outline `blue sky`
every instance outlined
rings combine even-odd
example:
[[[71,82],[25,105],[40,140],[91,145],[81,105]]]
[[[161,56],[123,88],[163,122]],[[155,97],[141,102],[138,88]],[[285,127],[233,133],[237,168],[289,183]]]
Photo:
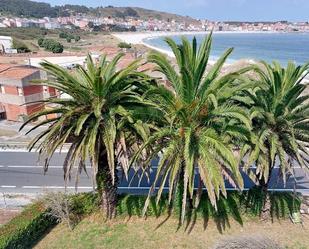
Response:
[[[204,18],[214,20],[246,20],[251,21],[270,20],[309,21],[309,0],[103,0],[86,0],[36,0],[50,3],[53,5],[60,5],[64,3],[73,4],[81,4],[94,7],[111,5],[116,6],[134,6],[171,12],[184,15],[188,15],[197,18]]]

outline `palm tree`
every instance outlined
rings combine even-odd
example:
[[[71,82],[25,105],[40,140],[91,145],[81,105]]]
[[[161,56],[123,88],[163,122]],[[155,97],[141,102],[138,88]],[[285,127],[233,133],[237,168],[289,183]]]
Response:
[[[86,169],[85,163],[89,158],[92,168],[92,177],[94,184],[96,183],[101,199],[101,207],[109,219],[116,215],[117,189],[117,177],[116,166],[120,165],[125,175],[128,170],[128,158],[133,145],[140,139],[145,139],[149,131],[145,124],[139,119],[146,115],[143,108],[147,109],[146,102],[139,97],[144,92],[149,80],[143,73],[136,72],[139,64],[137,60],[124,69],[116,72],[116,67],[123,54],[118,54],[110,63],[104,55],[97,65],[89,55],[87,58],[86,70],[80,65],[75,71],[71,72],[59,66],[46,62],[41,63],[42,68],[50,75],[49,80],[40,83],[59,90],[63,97],[59,98],[51,98],[38,102],[53,105],[51,109],[44,110],[31,116],[28,121],[24,123],[21,129],[30,122],[47,115],[55,115],[55,117],[42,121],[28,132],[48,124],[46,129],[34,138],[29,145],[30,151],[36,146],[41,158],[45,160],[44,170],[47,171],[50,160],[56,149],[61,148],[65,143],[70,142],[70,146],[63,165],[65,182],[70,179],[75,166],[78,164],[75,177],[77,185],[80,172]]]
[[[285,184],[288,173],[293,174],[293,167],[296,163],[303,167],[308,167],[309,159],[308,143],[309,141],[309,105],[308,101],[309,97],[305,92],[306,86],[302,82],[308,73],[309,65],[297,66],[290,61],[285,69],[279,63],[275,62],[271,65],[261,61],[261,66],[255,66],[254,70],[257,74],[253,80],[256,87],[245,92],[247,100],[243,102],[246,107],[251,109],[251,116],[253,128],[250,141],[242,149],[242,155],[247,155],[245,159],[245,169],[261,188],[265,198],[261,215],[263,219],[269,219],[271,207],[270,197],[267,192],[271,175],[276,164],[280,167],[280,173]],[[255,164],[255,167],[250,167]]]
[[[149,193],[145,206],[144,213],[146,210],[152,193],[157,189],[157,202],[159,201],[163,190],[168,181],[169,187],[169,202],[175,199],[177,190],[181,190],[181,223],[184,221],[187,203],[198,206],[202,191],[202,187],[206,186],[212,205],[216,207],[216,202],[221,193],[226,196],[224,177],[236,186],[242,189],[243,181],[238,166],[238,161],[234,155],[232,141],[235,136],[242,136],[242,130],[250,128],[249,118],[241,108],[233,104],[233,97],[246,86],[238,84],[237,80],[247,69],[220,76],[223,65],[233,49],[228,49],[209,70],[206,70],[212,43],[211,33],[198,48],[196,38],[190,43],[186,38],[182,38],[182,44],[178,45],[170,38],[164,39],[172,50],[176,58],[177,68],[163,55],[157,52],[151,53],[148,58],[149,62],[156,64],[156,70],[164,75],[167,79],[169,86],[159,85],[145,93],[145,98],[151,98],[158,106],[162,113],[162,122],[157,131],[153,133],[140,150],[151,147],[154,155],[161,151],[161,156],[157,170],[156,176]],[[194,191],[194,183],[196,178],[199,182],[199,188],[197,192]]]

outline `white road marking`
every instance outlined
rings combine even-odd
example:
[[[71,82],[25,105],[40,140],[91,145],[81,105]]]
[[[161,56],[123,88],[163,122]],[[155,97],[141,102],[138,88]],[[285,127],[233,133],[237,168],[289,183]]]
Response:
[[[12,185],[1,185],[0,187],[3,188],[16,188],[16,186]]]
[[[0,167],[9,168],[30,168],[41,169],[44,167],[41,165],[9,165],[5,166],[0,166]],[[47,168],[54,168],[59,169],[57,168],[61,169],[64,167],[62,166],[50,166]],[[87,167],[85,168],[89,169],[92,167]],[[76,167],[78,166],[74,166],[74,168]]]
[[[27,189],[65,189],[65,186],[22,186],[22,188]],[[80,186],[76,189],[93,189],[93,187],[89,186],[90,187],[86,186]],[[68,186],[67,189],[75,189],[75,187],[73,186]]]

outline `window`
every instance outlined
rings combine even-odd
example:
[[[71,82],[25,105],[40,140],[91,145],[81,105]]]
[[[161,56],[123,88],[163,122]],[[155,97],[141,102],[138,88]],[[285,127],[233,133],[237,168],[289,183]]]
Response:
[[[18,93],[19,96],[23,96],[23,89],[19,87],[17,87]]]

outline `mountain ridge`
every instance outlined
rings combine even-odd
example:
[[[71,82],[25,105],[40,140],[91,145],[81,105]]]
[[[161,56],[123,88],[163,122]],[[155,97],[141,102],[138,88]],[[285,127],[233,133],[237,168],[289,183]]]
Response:
[[[138,18],[144,20],[148,20],[152,18],[166,21],[170,20],[174,20],[180,22],[193,23],[197,21],[196,19],[187,16],[183,16],[176,14],[166,12],[147,9],[139,7],[116,7],[112,6],[100,7],[87,7],[83,5],[75,5],[67,4],[60,6],[51,6],[50,4],[42,2],[36,2],[29,0],[0,0],[0,13],[3,15],[10,15],[20,17],[36,18],[65,16],[81,14],[86,14],[90,16],[99,17],[128,18],[126,17]]]

